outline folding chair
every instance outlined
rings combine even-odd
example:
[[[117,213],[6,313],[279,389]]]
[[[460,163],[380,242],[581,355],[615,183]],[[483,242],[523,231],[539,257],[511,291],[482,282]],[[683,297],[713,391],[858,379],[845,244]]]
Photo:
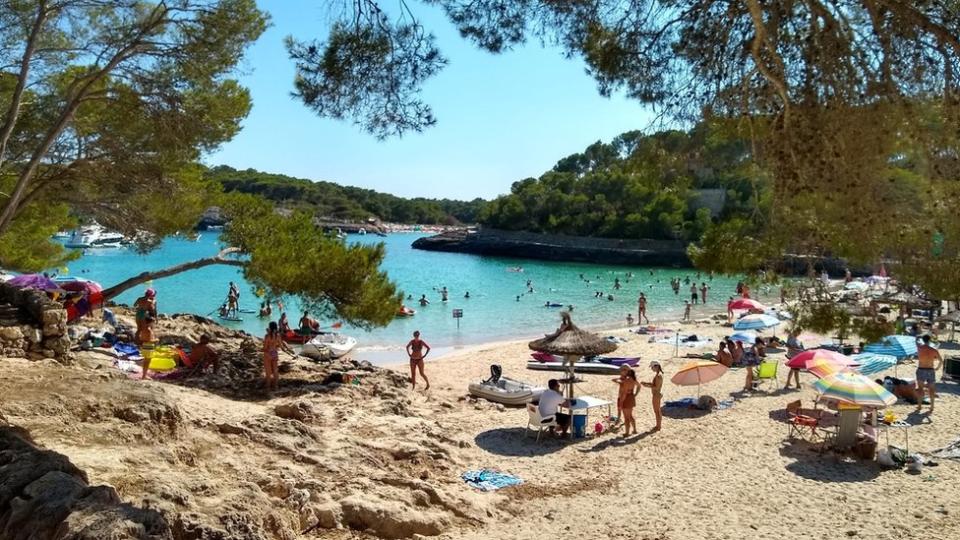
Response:
[[[789,418],[788,423],[789,427],[788,434],[789,439],[796,437],[811,443],[822,443],[823,440],[818,430],[821,411],[802,409],[800,399],[787,404],[786,408]]]
[[[778,371],[779,363],[778,361],[763,361],[757,366],[754,377],[754,387],[756,388],[765,381],[772,381],[776,388],[779,389],[779,380],[777,375]]]

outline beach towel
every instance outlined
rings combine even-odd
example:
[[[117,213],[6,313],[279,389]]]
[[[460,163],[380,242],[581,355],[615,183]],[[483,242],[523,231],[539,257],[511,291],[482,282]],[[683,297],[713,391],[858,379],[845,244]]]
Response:
[[[134,345],[117,341],[113,346],[115,351],[122,356],[139,356],[140,352],[138,348]]]
[[[688,347],[694,347],[707,346],[712,343],[712,339],[708,338],[699,338],[695,336],[677,335],[668,338],[664,338],[653,340],[651,337],[651,342],[662,344],[676,345]]]
[[[470,486],[476,489],[487,492],[492,491],[511,486],[522,484],[524,482],[518,477],[489,469],[483,469],[479,470],[471,470],[464,472],[461,476],[464,481]]]

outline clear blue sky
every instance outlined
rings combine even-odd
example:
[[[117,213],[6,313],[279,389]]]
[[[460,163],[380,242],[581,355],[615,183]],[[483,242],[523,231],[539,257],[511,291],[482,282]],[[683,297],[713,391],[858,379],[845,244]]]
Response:
[[[578,151],[597,140],[608,140],[624,131],[647,128],[652,115],[639,104],[617,95],[610,99],[599,97],[594,81],[585,73],[582,61],[564,59],[559,50],[543,48],[537,43],[497,56],[480,51],[462,39],[437,9],[412,3],[417,14],[434,33],[450,64],[426,85],[423,96],[432,107],[439,124],[423,133],[379,141],[350,123],[319,118],[290,95],[294,70],[282,44],[284,36],[324,38],[327,28],[324,0],[260,0],[259,5],[272,15],[272,26],[251,49],[242,81],[252,92],[253,108],[237,137],[204,160],[211,165],[221,164],[369,188],[408,197],[490,198],[508,191],[513,181],[543,173],[562,157]]]

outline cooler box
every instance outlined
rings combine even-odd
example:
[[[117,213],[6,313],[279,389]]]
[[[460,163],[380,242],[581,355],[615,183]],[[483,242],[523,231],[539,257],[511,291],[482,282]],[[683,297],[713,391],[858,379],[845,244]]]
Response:
[[[586,433],[587,414],[582,414],[578,415],[576,414],[572,416],[572,433],[575,438],[585,438]]]

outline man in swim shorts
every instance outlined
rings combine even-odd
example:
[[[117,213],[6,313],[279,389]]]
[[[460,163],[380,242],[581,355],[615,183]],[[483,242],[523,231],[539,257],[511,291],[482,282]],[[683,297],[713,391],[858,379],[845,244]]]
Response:
[[[917,406],[917,413],[922,409],[922,399],[924,387],[928,390],[930,405],[929,411],[932,415],[934,409],[936,374],[942,363],[942,358],[939,352],[934,348],[930,346],[930,335],[924,335],[918,348],[918,367],[916,371],[916,376],[917,392],[921,400]]]

